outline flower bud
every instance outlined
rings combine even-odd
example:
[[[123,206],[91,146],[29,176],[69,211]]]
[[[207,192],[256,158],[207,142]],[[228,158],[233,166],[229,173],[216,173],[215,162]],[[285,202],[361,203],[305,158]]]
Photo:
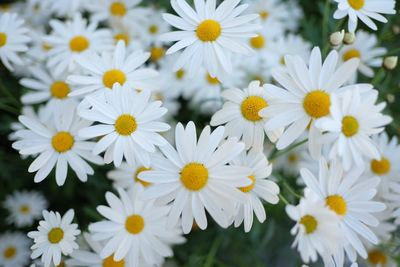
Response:
[[[344,41],[343,39],[344,44],[349,45],[353,44],[356,38],[354,33],[350,32],[346,32],[344,36]]]
[[[345,34],[344,30],[336,32],[335,32],[330,35],[330,44],[333,46],[338,46],[342,44],[344,39]]]
[[[388,70],[392,70],[396,68],[398,63],[398,57],[396,56],[388,56],[390,57],[386,57],[383,62],[383,67]]]

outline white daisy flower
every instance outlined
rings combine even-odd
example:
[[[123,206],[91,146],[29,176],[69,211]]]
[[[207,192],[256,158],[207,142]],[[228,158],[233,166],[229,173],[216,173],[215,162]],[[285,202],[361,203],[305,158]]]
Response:
[[[381,248],[371,246],[368,251],[368,257],[366,261],[363,262],[369,267],[398,267],[398,263],[392,258],[391,257],[387,251],[385,251]]]
[[[71,209],[62,216],[57,212],[43,210],[43,216],[44,220],[40,221],[37,231],[32,231],[28,233],[28,236],[34,240],[34,244],[31,248],[33,251],[30,258],[35,259],[41,256],[41,260],[45,267],[49,267],[52,263],[57,266],[61,263],[61,255],[67,256],[71,254],[73,250],[78,249],[78,245],[75,241],[80,232],[77,224],[72,223],[74,216],[74,211]]]
[[[132,53],[136,51],[143,51],[145,47],[140,37],[139,31],[137,30],[126,27],[116,27],[112,29],[112,35],[114,40],[114,44],[117,45],[119,41],[123,41],[125,43],[126,49],[128,54]]]
[[[24,233],[14,232],[16,233],[5,233],[0,236],[0,266],[5,267],[24,267],[29,263],[29,259],[30,251],[29,247],[31,243]]]
[[[177,115],[181,106],[181,105],[178,99],[179,97],[179,91],[169,85],[170,84],[163,83],[163,74],[162,72],[160,79],[163,85],[159,90],[156,90],[152,92],[152,99],[156,101],[160,101],[162,102],[164,107],[168,109],[168,112],[166,116],[167,120],[169,120],[173,119],[173,116]]]
[[[42,108],[39,109],[38,114],[37,114],[32,106],[23,106],[21,111],[21,115],[30,117],[36,119],[41,120],[43,113],[41,112]],[[13,121],[10,125],[10,128],[13,132],[9,134],[8,138],[9,138],[10,141],[14,141],[22,139],[18,136],[16,134],[17,131],[25,129],[25,126],[18,121],[14,122]]]
[[[279,139],[276,146],[280,150],[286,148],[296,140],[309,128],[309,148],[310,152],[314,158],[320,157],[320,146],[318,143],[321,133],[315,126],[315,120],[329,115],[331,103],[331,94],[346,89],[341,86],[354,74],[358,66],[359,59],[352,59],[337,68],[338,56],[336,51],[331,51],[326,59],[322,64],[321,53],[320,49],[317,47],[312,50],[308,66],[300,56],[285,56],[285,68],[277,69],[273,72],[273,77],[284,89],[273,85],[269,85],[266,91],[267,96],[276,100],[264,109],[260,111],[259,115],[268,119],[264,130],[271,131],[286,127],[285,131]]]
[[[325,202],[326,206],[336,213],[340,220],[340,231],[345,237],[348,243],[343,243],[345,251],[353,263],[357,257],[355,251],[363,258],[367,258],[367,252],[364,245],[361,240],[374,244],[379,242],[378,238],[371,229],[371,227],[377,227],[379,222],[373,214],[385,210],[386,204],[372,200],[377,192],[377,187],[380,181],[380,178],[366,178],[360,176],[363,170],[354,168],[351,172],[344,172],[343,168],[339,161],[333,161],[328,163],[323,157],[320,161],[319,173],[317,178],[307,169],[301,168],[301,175],[306,185],[321,201]],[[340,249],[335,255],[343,255],[343,249]]]
[[[149,7],[142,25],[138,29],[140,32],[140,38],[143,44],[147,46],[153,44],[159,44],[159,37],[163,34],[170,31],[171,29],[170,25],[163,19],[161,14],[165,13],[165,10],[161,9],[157,9],[152,7]]]
[[[309,42],[305,41],[301,36],[292,34],[284,35],[278,37],[271,48],[273,51],[273,58],[270,58],[269,64],[274,67],[281,67],[285,66],[285,55],[297,56],[295,55],[300,56],[305,62],[310,56],[311,46]]]
[[[266,219],[266,215],[262,200],[263,200],[271,204],[276,204],[280,201],[278,197],[280,190],[277,184],[269,179],[268,178],[272,172],[272,166],[267,159],[263,152],[252,149],[248,153],[243,152],[236,158],[232,161],[231,165],[236,166],[245,166],[251,169],[252,173],[249,177],[253,182],[248,186],[238,188],[247,195],[247,202],[238,204],[237,211],[234,217],[234,226],[239,227],[243,222],[244,226],[245,232],[249,232],[251,230],[253,222],[253,211],[260,223],[263,223]]]
[[[348,24],[348,28],[350,32],[354,32],[357,28],[358,23],[358,19],[359,19],[370,28],[373,30],[377,30],[377,26],[372,19],[385,23],[388,21],[382,14],[396,14],[395,8],[396,0],[382,0],[378,1],[374,0],[333,0],[339,4],[334,14],[334,19],[342,19],[347,16],[349,17]]]
[[[284,175],[298,177],[300,168],[300,167],[304,166],[303,165],[306,159],[308,164],[308,160],[312,160],[312,159],[304,156],[308,154],[307,146],[304,144],[300,146],[277,158],[275,162],[273,162],[274,164],[274,169],[277,170],[282,171]],[[315,162],[313,159],[313,163]]]
[[[44,41],[52,48],[49,52],[47,66],[52,69],[55,75],[59,75],[68,72],[76,71],[76,60],[85,55],[94,52],[99,52],[110,51],[112,48],[112,39],[110,31],[105,29],[97,29],[97,23],[93,22],[88,24],[85,18],[84,20],[79,12],[74,16],[72,20],[68,20],[64,22],[57,20],[51,20],[50,25],[53,31],[50,35],[44,38]]]
[[[150,54],[139,51],[129,54],[126,53],[126,47],[124,41],[119,41],[115,49],[113,54],[103,53],[101,57],[93,53],[88,54],[78,59],[77,62],[87,74],[83,75],[73,75],[68,77],[67,81],[78,88],[69,95],[73,96],[80,95],[84,95],[95,92],[100,92],[112,89],[115,84],[124,85],[125,84],[131,88],[143,90],[154,90],[158,89],[158,85],[156,83],[156,79],[159,73],[155,70],[150,68],[142,68],[143,64],[149,59]]]
[[[45,4],[50,10],[50,11],[58,17],[67,17],[71,18],[76,14],[83,11],[86,3],[86,0],[47,0],[42,2],[48,2]]]
[[[18,227],[22,227],[31,226],[35,220],[39,219],[43,210],[47,208],[48,203],[41,193],[33,191],[30,192],[26,191],[16,191],[12,194],[7,196],[3,204],[4,208],[8,209],[9,215],[7,218],[7,222],[11,224],[12,223]]]
[[[216,0],[195,0],[195,11],[183,0],[172,0],[171,4],[173,8],[180,17],[170,14],[164,14],[164,19],[170,24],[180,30],[162,35],[160,40],[167,41],[179,41],[167,50],[167,55],[172,54],[184,48],[184,50],[177,62],[174,70],[178,70],[187,64],[191,73],[195,72],[202,64],[213,78],[222,76],[225,71],[229,73],[233,70],[230,58],[230,52],[244,54],[248,54],[252,51],[244,42],[247,38],[251,38],[256,36],[255,32],[260,28],[258,24],[253,23],[259,16],[255,14],[241,15],[247,7],[247,5],[238,5],[241,0],[224,1],[216,8]]]
[[[226,101],[222,109],[215,113],[212,118],[210,124],[213,126],[221,125],[226,123],[226,129],[225,134],[230,137],[234,136],[240,139],[242,138],[244,143],[246,144],[246,149],[252,148],[258,151],[263,151],[264,138],[266,134],[271,141],[274,142],[279,138],[282,133],[282,129],[267,131],[263,128],[268,119],[260,116],[259,113],[262,109],[266,108],[273,99],[268,95],[269,85],[261,87],[259,81],[252,81],[245,90],[235,89],[230,89],[222,92],[222,96]]]
[[[43,181],[50,173],[55,166],[56,171],[55,174],[57,184],[61,186],[65,183],[69,165],[83,183],[87,181],[87,175],[93,175],[94,171],[87,161],[97,164],[102,164],[101,158],[90,153],[96,143],[86,141],[87,139],[78,136],[78,131],[83,128],[89,126],[90,122],[81,119],[75,114],[76,105],[71,104],[56,112],[52,120],[45,124],[33,118],[25,116],[20,116],[19,119],[22,124],[27,127],[27,130],[21,130],[16,133],[20,140],[13,143],[13,148],[19,150],[20,154],[25,155],[32,155],[39,154],[29,167],[28,172],[37,172],[34,179],[36,183]]]
[[[30,38],[28,34],[29,30],[24,25],[24,21],[19,18],[17,14],[11,13],[0,14],[0,58],[5,67],[12,71],[14,70],[12,64],[23,65],[23,61],[18,54],[28,51],[28,47],[27,45],[30,40]]]
[[[373,68],[381,67],[383,62],[383,57],[387,52],[387,48],[377,47],[378,40],[375,34],[370,34],[359,29],[356,33],[356,37],[355,42],[351,45],[346,45],[341,48],[339,52],[340,57],[343,62],[347,61],[353,58],[360,58],[360,64],[358,68],[359,72],[367,77],[374,77],[374,72]],[[355,82],[357,78],[357,74],[353,78],[353,82]]]
[[[47,61],[48,53],[52,47],[46,43],[43,39],[45,37],[46,33],[45,34],[45,29],[35,29],[30,28],[30,30],[29,34],[31,38],[31,43],[29,49],[26,54],[24,58],[25,58],[25,60],[32,64],[32,65],[28,64],[27,64],[31,69],[33,64],[34,65],[38,67],[42,67],[42,64],[45,64],[46,59]],[[31,74],[27,75],[25,76],[31,76],[29,75]]]
[[[196,83],[195,79],[188,74],[188,70],[185,68],[175,71],[173,70],[173,66],[176,61],[178,57],[176,56],[171,56],[166,58],[159,62],[160,64],[159,73],[160,71],[160,80],[161,88],[165,88],[165,90],[172,90],[179,95],[185,94],[185,98],[189,98],[195,92],[194,85]]]
[[[340,233],[339,222],[338,216],[328,208],[322,202],[309,192],[307,192],[306,197],[301,199],[299,204],[295,206],[290,205],[286,206],[286,211],[288,215],[292,220],[296,221],[296,225],[291,230],[291,234],[296,236],[294,241],[292,247],[296,247],[300,254],[303,262],[308,263],[317,261],[318,255],[332,254],[336,252],[342,241],[343,237]]]
[[[182,214],[182,226],[184,233],[190,233],[194,220],[201,229],[207,229],[206,209],[214,220],[224,228],[228,227],[229,220],[235,211],[236,202],[245,202],[247,199],[245,194],[236,188],[248,186],[253,182],[248,178],[251,174],[251,170],[246,167],[225,165],[242,152],[245,145],[238,142],[238,138],[233,138],[223,141],[224,127],[218,127],[212,134],[209,125],[201,132],[198,142],[194,122],[189,122],[186,129],[179,123],[176,128],[175,135],[176,149],[168,144],[159,148],[165,157],[153,157],[153,169],[139,174],[141,180],[153,183],[151,187],[147,188],[143,195],[144,199],[162,199],[167,203],[172,201],[172,208],[168,218],[168,225],[173,226],[177,224]]]
[[[149,167],[151,154],[156,151],[156,146],[162,146],[166,144],[166,140],[158,133],[169,130],[169,125],[165,123],[156,121],[168,112],[166,108],[160,106],[163,104],[159,101],[150,102],[151,92],[147,89],[139,93],[134,90],[128,85],[122,86],[115,84],[113,90],[107,91],[103,94],[87,96],[86,99],[90,106],[90,108],[80,110],[79,115],[86,119],[100,123],[81,130],[79,134],[83,137],[87,138],[102,137],[93,149],[93,153],[97,155],[105,151],[104,161],[106,164],[113,162],[116,167],[121,165],[123,158],[131,165],[140,164]]]
[[[329,155],[330,159],[334,159],[339,157],[345,170],[349,170],[353,164],[360,167],[365,166],[365,157],[369,160],[374,159],[381,160],[381,156],[376,146],[371,139],[371,135],[379,133],[383,131],[385,126],[391,122],[392,118],[381,113],[385,107],[386,103],[375,104],[378,98],[378,93],[375,89],[361,95],[357,87],[346,92],[341,96],[332,95],[331,99],[330,116],[317,120],[316,127],[325,132],[323,143],[332,144]]]
[[[125,162],[123,162],[119,167],[112,170],[107,173],[107,178],[113,181],[113,186],[116,188],[122,188],[127,190],[132,188],[140,184],[145,187],[151,186],[151,183],[146,182],[142,180],[138,177],[139,173],[151,170],[151,165],[148,169],[142,165],[130,165]]]
[[[114,261],[120,261],[124,259],[132,264],[128,265],[134,267],[138,266],[141,258],[148,264],[153,266],[159,262],[160,258],[173,256],[173,252],[170,246],[171,242],[166,241],[177,237],[176,232],[178,231],[175,225],[171,228],[167,227],[167,215],[171,209],[170,206],[156,206],[153,201],[142,201],[139,196],[143,193],[143,187],[138,186],[132,190],[127,192],[122,189],[118,190],[120,198],[109,192],[106,193],[106,199],[109,206],[98,206],[97,211],[107,219],[107,220],[90,224],[89,229],[93,234],[93,239],[99,241],[104,241],[105,245],[100,252],[100,256],[104,259],[112,255]]]

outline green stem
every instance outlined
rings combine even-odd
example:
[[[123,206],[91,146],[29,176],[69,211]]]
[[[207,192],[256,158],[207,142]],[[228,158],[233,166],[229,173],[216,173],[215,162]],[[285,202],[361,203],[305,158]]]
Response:
[[[216,260],[215,258],[219,248],[222,242],[222,235],[219,235],[219,236],[215,238],[210,250],[208,254],[205,262],[204,267],[210,267],[214,266],[214,261]]]
[[[279,194],[279,198],[280,198],[282,202],[284,202],[285,205],[290,205],[289,201],[281,194]]]
[[[385,74],[385,70],[382,68],[380,68],[378,72],[375,76],[373,80],[372,79],[371,83],[376,89],[378,85],[381,82],[385,75],[383,74]]]
[[[298,147],[304,144],[309,140],[307,139],[304,140],[299,142],[295,144],[294,144],[286,149],[282,151],[280,151],[276,153],[272,154],[269,160],[269,161],[273,161],[275,159],[284,155]]]
[[[19,107],[20,105],[20,103],[15,96],[11,94],[11,93],[4,85],[0,80],[0,90],[3,92],[5,96],[9,98],[10,102],[11,102],[16,106],[14,107]]]
[[[299,199],[303,198],[302,197],[302,196],[295,192],[295,190],[285,181],[283,181],[283,184],[286,189],[294,196]]]
[[[322,35],[323,41],[322,39],[322,44],[324,45],[323,49],[324,55],[325,56],[329,48],[328,31],[328,26],[329,19],[328,19],[330,12],[330,0],[326,0],[325,5],[323,17],[323,22]]]
[[[2,103],[0,103],[0,110],[3,110],[10,113],[19,116],[17,115],[21,115],[20,114],[19,110],[14,107],[11,107]]]

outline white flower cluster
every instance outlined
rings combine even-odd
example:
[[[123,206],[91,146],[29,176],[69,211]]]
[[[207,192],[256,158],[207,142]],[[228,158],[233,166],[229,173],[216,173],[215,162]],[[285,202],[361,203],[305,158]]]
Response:
[[[89,248],[79,248],[77,241],[80,231],[73,221],[75,211],[69,210],[64,214],[47,210],[48,203],[40,193],[22,191],[9,195],[3,205],[11,213],[7,221],[19,227],[30,226],[44,214],[37,230],[27,234],[33,241],[31,259],[41,258],[40,266],[162,266],[165,258],[173,256],[173,245],[184,243],[183,234],[189,234],[194,226],[206,230],[211,217],[222,228],[244,226],[245,233],[251,231],[255,216],[260,223],[266,221],[265,203],[277,204],[281,198],[279,180],[272,176],[273,171],[301,177],[304,194],[297,206],[285,202],[287,215],[296,223],[291,232],[295,237],[294,245],[298,250],[304,263],[316,262],[320,256],[326,266],[341,267],[349,262],[355,266],[359,257],[374,266],[390,266],[391,259],[375,246],[387,241],[400,222],[400,146],[394,136],[391,140],[383,130],[393,119],[384,113],[386,103],[378,102],[379,93],[371,84],[358,82],[359,73],[370,78],[374,76],[374,68],[381,66],[386,49],[377,47],[377,37],[361,30],[356,32],[356,42],[325,54],[316,48],[296,34],[303,14],[296,1],[262,0],[254,1],[226,0],[217,5],[217,0],[194,0],[194,8],[184,0],[170,0],[175,16],[155,7],[142,5],[140,0],[28,0],[10,7],[13,11],[0,13],[0,57],[2,64],[20,78],[20,84],[27,89],[20,101],[25,105],[18,123],[13,124],[12,147],[25,157],[34,158],[28,169],[37,184],[53,174],[58,186],[62,186],[75,175],[83,183],[96,172],[92,165],[114,164],[115,169],[107,173],[119,195],[109,192],[104,195],[107,203],[96,208],[105,219],[91,224],[83,236]],[[358,18],[373,29],[378,28],[370,18],[383,22],[387,21],[382,14],[394,14],[394,0],[336,0],[338,9],[333,16],[338,19],[349,15],[349,30],[355,32]],[[26,267],[29,242],[22,234],[7,233],[0,238],[0,266]],[[185,126],[177,120],[183,102],[196,111]],[[199,130],[198,115],[210,116],[210,125]],[[284,153],[273,166],[272,158]]]

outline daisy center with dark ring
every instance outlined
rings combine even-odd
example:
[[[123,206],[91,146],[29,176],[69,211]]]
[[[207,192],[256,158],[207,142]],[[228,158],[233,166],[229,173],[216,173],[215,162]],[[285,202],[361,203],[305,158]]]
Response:
[[[113,16],[122,17],[127,13],[127,9],[124,3],[123,3],[119,1],[114,1],[110,6],[110,12]]]
[[[51,143],[54,149],[55,150],[60,153],[63,153],[69,151],[73,146],[75,141],[73,136],[68,132],[57,132],[53,137],[51,141]]]
[[[124,33],[119,33],[115,35],[114,34],[114,39],[116,43],[121,40],[124,41],[125,45],[128,46],[129,44],[129,39],[130,39],[128,34]]]
[[[304,226],[306,234],[310,234],[316,231],[317,227],[318,227],[318,223],[314,216],[310,215],[304,215],[300,220],[300,224],[302,224]]]
[[[249,185],[244,187],[241,187],[238,189],[245,193],[251,192],[253,189],[255,185],[255,179],[254,175],[250,175],[248,178],[253,182]]]
[[[368,260],[372,265],[377,266],[385,266],[388,260],[386,255],[381,251],[377,250],[373,250],[368,253]]]
[[[387,158],[383,157],[379,160],[373,159],[371,162],[371,169],[375,174],[380,175],[384,175],[390,172],[391,168],[391,162]]]
[[[206,20],[205,20],[198,25],[196,30],[196,34],[199,39],[204,42],[212,42],[217,40],[221,34],[222,33],[222,29],[220,23],[214,20],[210,19]]]
[[[125,262],[124,260],[118,261],[118,262],[114,260],[114,254],[104,259],[102,263],[102,267],[123,267],[125,266]]]
[[[249,121],[254,122],[260,121],[262,118],[259,114],[260,111],[268,106],[268,105],[267,101],[263,98],[259,96],[248,96],[241,104],[241,112],[244,118]]]
[[[10,260],[16,256],[17,252],[17,251],[16,247],[12,246],[9,246],[8,248],[7,246],[3,253],[4,258],[8,260]]]
[[[69,44],[70,48],[71,51],[75,52],[80,53],[88,49],[90,44],[89,40],[84,36],[78,35],[80,36],[76,36],[71,39]]]
[[[198,191],[202,189],[206,186],[209,177],[208,170],[203,164],[199,163],[192,162],[184,166],[180,173],[180,179],[182,183],[185,188],[191,191]]]
[[[145,222],[143,217],[137,214],[134,214],[126,218],[125,226],[126,230],[131,234],[135,235],[141,233],[143,230],[145,226]]]
[[[259,35],[250,39],[250,44],[253,48],[258,50],[264,48],[265,46],[266,41],[264,37],[261,35]]]
[[[361,56],[361,54],[359,50],[355,49],[350,49],[344,53],[342,59],[343,57],[343,61],[347,61],[354,58],[360,58]]]
[[[147,171],[152,170],[151,168],[147,168],[143,166],[139,168],[138,168],[134,175],[134,180],[135,182],[139,182],[141,184],[145,187],[147,187],[151,185],[151,183],[141,180],[138,176],[140,173]]]
[[[137,124],[136,119],[132,116],[128,114],[124,114],[124,115],[119,116],[116,121],[114,126],[117,133],[123,136],[128,136],[135,132],[137,128]]]
[[[62,81],[56,81],[51,85],[50,90],[51,94],[53,98],[59,99],[63,99],[67,98],[69,93],[70,93],[70,88],[68,84]]]
[[[332,211],[341,216],[343,216],[346,214],[347,210],[347,206],[346,202],[342,196],[338,195],[331,195],[327,197],[326,196],[325,203]]]
[[[118,83],[123,86],[126,81],[126,77],[125,73],[120,70],[116,69],[111,69],[113,70],[106,71],[103,75],[103,83],[106,88],[111,89],[113,88],[114,84]]]
[[[303,103],[303,107],[306,113],[311,117],[316,119],[319,118],[326,116],[330,113],[330,110],[331,102],[329,94],[322,90],[316,90],[308,93],[305,97]]]
[[[64,237],[64,232],[61,228],[57,227],[56,228],[52,228],[48,233],[48,241],[52,244],[58,244]]]
[[[342,132],[345,136],[349,138],[352,137],[358,133],[359,129],[359,123],[357,119],[355,117],[351,116],[344,116],[342,120]]]
[[[365,4],[365,0],[348,0],[349,5],[354,9],[357,10],[359,10],[363,8]]]
[[[6,34],[4,32],[0,32],[0,47],[2,47],[6,45],[7,43],[7,39],[8,39]]]

